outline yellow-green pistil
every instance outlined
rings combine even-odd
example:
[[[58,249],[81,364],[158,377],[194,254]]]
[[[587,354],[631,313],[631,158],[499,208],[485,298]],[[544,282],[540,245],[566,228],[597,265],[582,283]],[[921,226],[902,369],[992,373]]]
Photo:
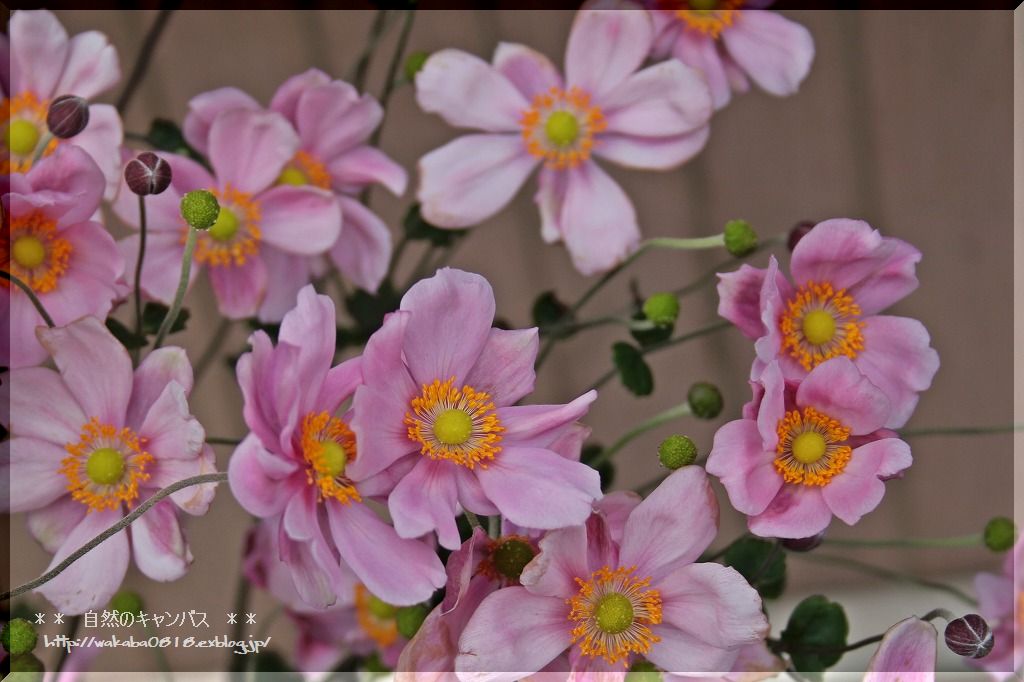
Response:
[[[548,117],[545,123],[545,133],[550,142],[556,146],[561,147],[566,147],[572,144],[577,139],[579,132],[579,124],[576,116],[569,112],[564,110],[560,110],[551,113]]]
[[[218,215],[216,220],[207,233],[215,240],[222,242],[232,239],[237,232],[239,227],[239,222],[237,217],[232,210],[222,205],[220,206]]]
[[[7,147],[11,153],[21,156],[25,156],[31,153],[36,147],[40,139],[41,134],[37,126],[31,122],[23,119],[19,119],[11,122],[8,127],[6,133]]]
[[[433,425],[434,434],[439,441],[447,445],[459,445],[465,443],[472,434],[472,418],[466,411],[458,409],[449,409],[440,414]]]
[[[125,467],[124,457],[121,452],[109,447],[104,447],[95,450],[89,455],[86,465],[87,476],[94,482],[100,485],[111,485],[120,481],[124,475]]]

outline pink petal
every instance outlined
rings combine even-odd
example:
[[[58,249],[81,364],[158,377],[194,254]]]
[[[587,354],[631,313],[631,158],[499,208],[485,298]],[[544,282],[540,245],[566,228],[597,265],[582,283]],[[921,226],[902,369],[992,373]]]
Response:
[[[565,58],[567,85],[582,88],[599,104],[603,104],[604,95],[611,92],[639,68],[650,51],[654,38],[653,26],[646,11],[581,10],[576,14],[569,38]]]
[[[857,367],[869,380],[883,391],[891,402],[892,410],[885,424],[887,428],[901,428],[907,423],[917,404],[917,393],[929,388],[940,363],[937,352],[929,346],[930,336],[922,323],[915,319],[890,316],[873,316],[864,320],[863,334],[865,347],[854,360]]]
[[[304,92],[311,88],[329,83],[332,79],[327,74],[317,68],[311,68],[306,71],[288,78],[276,91],[270,103],[270,108],[280,113],[290,120],[294,122],[296,118],[296,111],[299,100]]]
[[[266,189],[277,179],[285,165],[291,160],[299,146],[298,136],[285,118],[275,112],[232,109],[218,115],[211,125],[209,135],[209,157],[220,186],[230,185],[241,192],[256,193]]]
[[[701,74],[709,87],[715,109],[721,109],[731,100],[731,87],[724,63],[718,49],[718,42],[709,36],[690,31],[681,31],[672,48],[672,55]]]
[[[528,102],[537,94],[548,92],[552,88],[562,88],[562,79],[557,69],[546,55],[526,46],[517,43],[499,42],[492,60],[494,68],[512,83]]]
[[[429,599],[435,589],[444,586],[447,576],[441,563],[434,551],[422,541],[400,538],[392,527],[385,523],[365,505],[354,503],[349,505],[327,504],[327,512],[332,535],[342,557],[371,593],[388,603],[400,606],[409,605]]]
[[[5,456],[0,461],[3,477],[0,485],[9,503],[10,512],[15,513],[43,508],[67,494],[68,479],[59,472],[62,460],[69,456],[63,447],[47,441],[24,437],[15,437],[1,444]]]
[[[196,456],[190,459],[179,459],[163,458],[158,460],[152,471],[152,475],[146,486],[153,489],[150,493],[187,478],[217,472],[216,459],[212,448],[206,444]],[[180,509],[192,515],[201,515],[207,512],[215,494],[218,483],[207,483],[186,487],[172,494],[170,498]]]
[[[405,169],[377,148],[361,145],[344,152],[328,162],[327,169],[330,174],[335,188],[345,192],[357,192],[373,184],[381,184],[397,197],[403,195],[407,186],[408,176]]]
[[[786,402],[785,398],[786,388],[778,363],[774,362],[767,366],[761,376],[760,382],[764,390],[757,413],[757,423],[765,451],[772,451],[776,449],[778,442],[778,423],[785,416],[786,408]]]
[[[518,446],[546,447],[561,435],[567,426],[572,424],[587,414],[589,407],[597,398],[597,392],[591,390],[566,405],[529,405],[501,407],[496,412],[505,430],[502,438],[507,442],[513,442]]]
[[[136,564],[142,573],[154,580],[165,582],[179,579],[184,576],[193,559],[179,525],[174,506],[170,502],[162,501],[149,510],[130,526],[132,553]]]
[[[544,535],[539,544],[540,551],[523,570],[520,580],[521,584],[528,589],[532,595],[566,598],[578,593],[579,587],[576,578],[587,579],[595,568],[588,564],[588,535],[586,526],[578,525],[552,531]]]
[[[282,529],[289,538],[296,541],[311,541],[323,536],[318,515],[318,492],[314,486],[306,485],[295,491],[286,506],[282,519]]]
[[[204,443],[205,432],[201,424],[191,415],[183,387],[172,380],[165,388],[154,402],[141,423],[137,427],[139,436],[146,439],[146,450],[159,459],[192,459],[198,455]]]
[[[760,295],[767,270],[743,264],[737,271],[717,274],[719,281],[717,287],[719,299],[718,314],[736,325],[744,335],[751,339],[757,339],[765,334],[765,327],[761,319]]]
[[[533,199],[539,210],[541,219],[541,237],[547,243],[555,243],[562,239],[564,230],[561,222],[566,191],[567,191],[569,174],[557,169],[542,166],[538,174],[538,188]]]
[[[621,544],[626,522],[630,513],[636,508],[643,498],[633,491],[615,491],[606,495],[594,505],[596,512],[605,519],[608,531],[616,545]]]
[[[45,323],[28,298],[22,291],[18,290],[0,300],[0,327],[8,330],[8,334],[0,334],[0,363],[13,369],[33,367],[46,361],[48,357],[46,350],[40,345],[35,333],[37,328],[41,328]],[[46,300],[41,298],[41,302],[46,306]]]
[[[742,419],[727,423],[716,432],[712,449],[708,457],[706,471],[719,478],[726,489],[732,506],[744,514],[758,514],[764,511],[782,486],[783,479],[773,466],[774,452],[767,451],[754,421],[747,419]]]
[[[482,134],[462,136],[422,157],[419,162],[420,183],[417,194],[423,216],[431,223],[439,227],[456,228],[472,226],[489,218],[505,207],[522,185],[537,163],[537,159],[529,154],[519,136],[510,134]]]
[[[855,525],[862,516],[873,510],[882,500],[886,488],[881,479],[895,475],[909,467],[912,462],[909,444],[896,438],[885,438],[855,448],[849,461],[843,470],[822,488],[822,497],[834,515],[849,525]]]
[[[56,288],[45,295],[45,304],[56,324],[62,325],[86,315],[92,315],[100,319],[105,319],[114,301],[121,298],[128,290],[123,278],[124,262],[121,252],[111,236],[99,223],[86,222],[70,226],[61,231],[61,236],[70,244],[72,251],[67,268]]]
[[[2,383],[3,395],[0,404],[9,405],[9,413],[0,417],[4,422],[4,426],[15,435],[36,438],[60,445],[78,440],[82,426],[89,420],[58,374],[53,370],[41,367],[12,370]]]
[[[262,108],[257,101],[245,92],[235,87],[222,87],[196,95],[188,102],[188,111],[183,122],[182,131],[187,142],[202,154],[209,155],[209,134],[213,122],[219,114],[235,109],[258,111]]]
[[[126,423],[132,425],[140,425],[154,403],[164,390],[168,382],[175,382],[183,389],[186,397],[190,393],[193,383],[193,371],[185,351],[177,347],[164,347],[151,351],[134,371],[132,394],[127,410]]]
[[[10,48],[10,94],[16,95],[28,91],[35,93],[41,99],[48,99],[56,94],[54,90],[64,70],[68,52],[68,34],[54,14],[46,10],[16,12],[10,17],[9,34],[12,38]]]
[[[987,619],[997,620],[1012,613],[1012,609],[1014,597],[1014,589],[1012,577],[987,573],[978,573],[974,579],[974,590],[978,599],[978,612]]]
[[[294,586],[303,602],[318,609],[323,609],[337,602],[337,585],[345,580],[337,559],[335,558],[322,535],[309,542],[297,542],[288,538],[283,531],[278,533],[278,545],[280,549],[280,558],[288,565]]]
[[[703,149],[710,134],[710,128],[705,126],[693,132],[669,137],[650,137],[614,134],[603,134],[594,150],[596,155],[628,168],[652,170],[669,170],[689,160]]]
[[[117,111],[112,105],[102,104],[91,104],[90,109],[90,119],[87,128],[80,134],[66,140],[69,144],[78,146],[90,155],[105,176],[106,182],[104,197],[109,200],[113,198],[122,179],[121,157],[120,150],[123,139],[123,129],[121,120]]]
[[[289,253],[304,255],[316,255],[324,252],[333,245],[341,231],[342,219],[341,211],[335,198],[330,192],[309,186],[297,186],[281,185],[261,194],[259,198],[261,214],[260,225],[262,237],[268,245]]]
[[[693,132],[706,126],[712,112],[711,96],[707,86],[697,71],[674,59],[664,61],[632,74],[602,98],[601,107],[606,119],[608,132],[639,136],[670,137]]]
[[[538,350],[538,332],[536,328],[520,330],[504,330],[492,328],[476,362],[466,377],[466,383],[479,391],[487,392],[498,406],[512,405],[533,391],[535,379],[534,363]]]
[[[388,507],[398,536],[405,538],[415,538],[436,530],[440,545],[449,549],[457,549],[461,543],[455,520],[457,501],[456,480],[449,467],[459,466],[443,460],[432,460],[424,456],[398,484],[388,499]]]
[[[217,300],[218,309],[222,315],[231,319],[241,319],[255,316],[266,292],[267,283],[267,273],[265,264],[259,255],[249,256],[243,265],[232,265],[213,266],[209,268],[209,278]]]
[[[763,639],[768,632],[768,623],[762,611],[761,600],[757,593],[737,571],[714,563],[700,563],[682,566],[668,574],[657,585],[663,601],[663,622],[680,630],[709,645],[723,649],[733,648]]]
[[[564,240],[577,270],[587,276],[610,269],[621,262],[636,249],[640,235],[632,202],[618,184],[595,163],[588,161],[568,171],[567,187],[560,220]]]
[[[885,425],[891,413],[890,402],[883,392],[869,381],[849,358],[840,356],[829,360],[815,367],[797,389],[796,402],[800,408],[810,406],[841,422],[851,430],[853,435],[862,435],[874,432]]]
[[[279,478],[270,476],[263,468],[259,459],[257,450],[262,448],[257,438],[250,433],[235,450],[228,463],[228,479],[232,494],[242,507],[255,516],[266,518],[280,514],[295,491],[289,486],[284,486]]]
[[[380,105],[371,95],[360,96],[354,87],[341,81],[333,81],[325,84],[310,87],[301,94],[296,108],[294,121],[303,148],[312,150],[321,159],[328,160],[366,140],[382,120],[383,110]]]
[[[662,640],[654,644],[650,652],[645,654],[645,658],[667,672],[680,674],[709,673],[724,674],[730,672],[739,652],[736,648],[726,649],[715,647],[704,642],[699,639],[672,626],[664,624],[651,626],[652,632]]]
[[[529,107],[529,103],[510,81],[494,68],[478,57],[456,49],[442,49],[432,54],[415,78],[417,102],[425,112],[438,114],[449,124],[456,127],[477,129],[492,132],[518,131],[520,114]]]
[[[73,145],[59,145],[53,154],[45,157],[35,164],[25,177],[31,183],[31,193],[49,198],[56,205],[46,211],[48,216],[59,219],[59,225],[65,226],[90,220],[98,208],[103,196],[105,184],[101,170],[94,159],[80,147]],[[12,212],[16,215],[20,212],[15,208]]]
[[[339,237],[330,250],[331,259],[346,278],[360,288],[372,293],[377,291],[387,272],[391,256],[391,234],[385,222],[361,203],[347,196],[338,196],[343,214],[343,228]]]
[[[180,278],[184,246],[178,233],[153,231],[148,233],[141,282],[141,287],[147,298],[159,301],[169,306],[173,301]],[[118,244],[123,259],[127,266],[127,276],[134,280],[139,244],[139,235],[133,235],[121,240]],[[201,270],[198,264],[193,262],[189,275],[189,289]]]
[[[452,473],[455,479],[459,504],[465,509],[477,514],[485,516],[497,516],[500,512],[488,497],[474,472],[462,467],[454,467]]]
[[[864,678],[865,682],[930,682],[935,679],[935,670],[937,659],[937,631],[933,625],[916,617],[910,617],[898,623],[887,630],[878,649],[871,658]]]
[[[65,614],[80,614],[88,610],[102,608],[110,599],[121,584],[129,564],[129,548],[126,530],[122,530],[98,545],[56,577],[36,590]],[[99,534],[119,521],[123,514],[119,509],[89,512],[74,529],[54,556],[47,570],[51,569]]]
[[[774,95],[781,96],[794,94],[809,71],[814,54],[814,43],[809,30],[775,12],[754,10],[742,11],[734,25],[723,32],[721,38],[730,56],[761,88]]]
[[[303,413],[314,410],[314,401],[331,365],[335,351],[336,332],[334,303],[329,297],[316,292],[312,284],[308,284],[298,293],[297,306],[284,316],[278,336],[279,347],[286,344],[298,350],[294,363],[289,369],[289,374],[298,382],[305,394],[299,402],[299,412]],[[286,404],[279,404],[278,414],[285,414],[290,407]]]
[[[87,506],[69,496],[64,496],[47,506],[27,514],[26,520],[28,528],[33,537],[38,541],[46,552],[55,553],[64,542],[70,533],[81,521],[86,514]]]
[[[116,85],[121,76],[116,48],[110,44],[106,36],[96,31],[88,31],[73,36],[68,43],[68,52],[63,74],[53,91],[55,95],[71,94],[90,99]]]
[[[274,249],[265,249],[261,255],[267,270],[267,280],[271,283],[257,313],[259,321],[273,323],[280,322],[286,313],[295,307],[298,293],[304,286],[309,285],[312,278],[309,256],[295,255]]]
[[[820,488],[798,484],[788,484],[783,486],[779,493],[766,510],[761,514],[747,518],[750,532],[763,537],[796,538],[805,538],[810,537],[824,530],[830,523],[832,514],[828,506],[824,501]]]
[[[362,382],[362,366],[363,360],[360,355],[347,360],[329,369],[320,389],[320,393],[314,403],[317,406],[321,406],[323,410],[333,414],[338,410],[342,403],[351,397],[356,389]],[[351,419],[347,415],[344,419]]]

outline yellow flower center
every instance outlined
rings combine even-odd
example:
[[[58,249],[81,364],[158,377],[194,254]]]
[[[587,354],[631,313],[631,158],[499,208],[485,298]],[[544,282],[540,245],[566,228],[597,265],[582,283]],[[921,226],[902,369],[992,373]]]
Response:
[[[607,125],[601,109],[591,104],[589,94],[574,86],[567,91],[553,86],[549,91],[535,95],[530,108],[523,112],[520,121],[524,142],[530,154],[544,160],[548,167],[559,169],[573,168],[589,158],[595,142],[595,134],[605,129]]]
[[[6,271],[18,277],[37,293],[42,294],[54,290],[67,268],[72,250],[71,243],[57,235],[56,223],[40,212],[34,211],[26,215],[11,217],[4,233],[4,239],[0,243],[0,261]],[[5,279],[3,287],[10,287]]]
[[[357,621],[364,632],[382,649],[386,648],[394,644],[398,637],[397,625],[395,619],[396,608],[373,595],[361,584],[357,584],[355,588],[355,605]]]
[[[276,181],[277,185],[291,185],[295,186],[312,185],[324,189],[331,189],[331,179],[325,165],[314,156],[304,151],[298,151],[291,161],[284,168]]]
[[[483,468],[500,450],[501,433],[505,430],[496,414],[494,405],[488,393],[477,391],[468,385],[455,389],[453,377],[444,382],[436,380],[431,384],[422,386],[421,395],[412,399],[409,411],[405,416],[408,438],[420,444],[421,453],[433,459],[444,459],[471,469],[480,464]]]
[[[779,437],[774,465],[787,483],[822,486],[827,485],[833,477],[844,469],[852,454],[852,448],[845,444],[850,435],[850,430],[838,421],[827,416],[810,407],[806,407],[802,410],[791,410],[778,422],[777,431]]]
[[[6,136],[7,146],[11,153],[22,156],[30,154],[35,148],[38,143],[41,136],[38,127],[33,123],[27,120],[19,119],[10,122],[7,128],[7,132]]]
[[[197,263],[204,263],[211,266],[243,266],[248,258],[258,253],[261,236],[259,225],[261,217],[259,203],[253,199],[251,194],[238,191],[228,185],[222,190],[212,189],[208,190],[217,197],[220,207],[217,220],[209,230],[198,232],[194,258]],[[189,229],[187,224],[182,220],[181,244],[185,242]]]
[[[839,356],[855,358],[864,347],[863,324],[859,319],[862,311],[845,289],[836,291],[830,283],[809,282],[798,289],[789,301],[780,319],[780,329],[783,337],[782,351],[787,352],[809,371],[826,360]]]
[[[649,588],[651,577],[641,579],[632,575],[636,567],[612,569],[606,566],[591,574],[589,579],[578,577],[574,579],[580,587],[578,593],[565,601],[571,608],[568,619],[576,623],[571,632],[572,644],[579,644],[581,654],[593,657],[602,656],[609,664],[622,660],[627,667],[630,654],[647,654],[653,644],[661,640],[648,626],[662,623],[662,600],[658,590]]]
[[[717,39],[724,29],[733,25],[741,12],[737,8],[742,6],[742,0],[686,0],[687,9],[680,9],[675,12],[678,19],[683,22],[685,28]]]
[[[67,489],[74,499],[84,504],[91,510],[115,509],[123,503],[130,507],[139,495],[139,484],[151,478],[147,469],[154,460],[153,456],[144,450],[142,442],[135,432],[126,427],[119,429],[111,425],[100,423],[99,418],[93,417],[82,428],[79,440],[65,445],[65,449],[69,454],[62,461],[58,472],[68,478]]]
[[[0,106],[4,131],[3,142],[4,152],[0,157],[0,173],[7,175],[14,173],[25,173],[31,168],[39,144],[43,138],[43,133],[46,129],[46,118],[49,105],[49,100],[40,100],[32,92],[25,92],[13,98],[4,98]],[[59,143],[57,138],[51,137],[43,150],[42,157],[52,153]]]
[[[318,488],[320,501],[330,498],[342,503],[361,502],[361,496],[350,479],[345,476],[345,469],[348,463],[356,459],[356,443],[354,434],[345,422],[324,412],[306,414],[302,421],[300,436],[301,450],[307,465],[307,481]]]

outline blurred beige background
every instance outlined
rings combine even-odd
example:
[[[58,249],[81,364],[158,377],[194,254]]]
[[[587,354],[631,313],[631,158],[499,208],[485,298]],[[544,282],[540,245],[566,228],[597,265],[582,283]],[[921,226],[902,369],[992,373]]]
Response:
[[[671,173],[632,172],[605,165],[632,196],[645,236],[700,236],[717,232],[728,218],[746,218],[765,237],[783,232],[799,220],[855,216],[922,249],[919,289],[891,311],[924,320],[943,361],[932,389],[924,394],[909,427],[1010,424],[1013,416],[1012,107],[1012,26],[1009,12],[881,12],[785,12],[811,29],[818,53],[799,95],[781,100],[756,91],[736,99],[713,119],[709,145],[693,162]],[[180,12],[173,15],[146,79],[125,115],[125,130],[144,133],[154,115],[182,120],[190,97],[215,87],[233,84],[266,103],[283,79],[313,66],[347,79],[367,37],[373,12],[262,12]],[[1014,461],[1010,434],[979,437],[936,437],[913,440],[914,464],[903,480],[890,482],[881,506],[852,530],[836,520],[830,536],[847,538],[936,537],[978,532],[990,517],[1014,513]],[[616,488],[636,487],[658,473],[655,447],[669,432],[687,433],[706,454],[716,427],[737,415],[750,393],[745,383],[753,348],[736,330],[649,356],[657,378],[654,395],[640,399],[609,383],[588,417],[594,440],[609,444],[638,422],[681,401],[693,380],[713,380],[727,398],[724,415],[712,422],[681,421],[647,434],[619,455]],[[564,248],[541,242],[531,180],[510,207],[472,232],[451,264],[486,275],[495,287],[500,315],[518,326],[528,326],[531,302],[540,290],[555,289],[563,300],[574,301],[590,282],[573,271]],[[188,577],[162,586],[131,572],[127,584],[143,592],[151,611],[199,608],[220,619],[231,608],[246,515],[223,486],[207,518],[190,520],[188,531],[195,562]],[[528,43],[561,63],[572,12],[431,12],[419,12],[408,44],[411,51],[457,47],[489,59],[498,40]],[[411,190],[400,200],[375,189],[371,204],[395,229],[415,192],[415,160],[458,134],[440,120],[419,111],[410,86],[395,91],[385,121],[381,147],[411,171]],[[578,394],[610,367],[610,344],[627,336],[617,328],[601,328],[560,343],[538,380],[532,402],[565,402]],[[723,258],[720,254],[651,253],[610,285],[584,312],[584,318],[616,311],[627,301],[631,276],[646,294],[680,287]],[[974,570],[995,569],[1001,560],[982,550],[857,550],[839,547],[828,550],[898,569],[961,579]],[[213,436],[243,436],[239,391],[229,370],[218,362],[194,392],[191,406]],[[99,29],[118,47],[126,77],[155,12],[59,12],[69,33]],[[789,562],[792,598],[870,580],[852,572],[796,559]],[[188,332],[177,338],[195,360],[218,322],[205,279],[185,301],[193,313]],[[39,574],[50,559],[13,519],[11,580],[17,585]],[[896,619],[852,620],[851,640],[947,601],[930,592],[908,592],[904,602],[889,605]],[[709,287],[684,299],[680,333],[715,320],[716,292]],[[175,670],[220,669],[225,658],[222,651],[170,651]],[[398,30],[397,20],[388,29],[368,78],[369,91],[379,94]],[[716,547],[742,531],[744,525],[719,487],[723,528]],[[99,659],[105,670],[132,670],[147,653],[132,651]],[[237,323],[224,350],[243,350],[246,330]],[[261,620],[273,607],[260,594],[255,601]],[[218,447],[218,468],[225,469],[231,448]],[[272,631],[285,642],[291,635],[281,620]],[[763,267],[768,257],[761,253],[750,262]]]

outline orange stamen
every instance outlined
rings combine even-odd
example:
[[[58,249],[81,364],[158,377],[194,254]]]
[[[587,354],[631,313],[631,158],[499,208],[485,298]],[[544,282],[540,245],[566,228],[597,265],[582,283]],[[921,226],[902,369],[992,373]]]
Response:
[[[410,405],[411,411],[406,413],[404,421],[408,429],[407,435],[412,440],[419,443],[421,453],[433,459],[445,459],[459,465],[472,469],[478,464],[485,468],[500,450],[501,433],[505,430],[495,412],[495,406],[488,393],[477,391],[469,386],[454,388],[455,377],[443,382],[439,380],[423,385],[421,395],[413,398]],[[445,442],[438,436],[436,427],[439,419],[449,411],[461,411],[466,415],[467,433],[463,442]]]
[[[821,486],[827,485],[833,477],[842,471],[852,456],[852,447],[844,444],[850,436],[850,428],[809,406],[802,409],[788,411],[777,425],[778,442],[776,450],[777,456],[773,464],[787,483]],[[813,461],[801,461],[794,452],[794,443],[799,436],[809,433],[817,434],[823,441],[821,455]]]
[[[57,472],[66,476],[68,480],[67,489],[73,498],[89,507],[89,511],[109,509],[115,509],[122,503],[130,508],[139,495],[139,484],[151,478],[147,468],[154,461],[154,457],[143,449],[143,442],[134,431],[126,427],[119,429],[111,425],[101,423],[97,417],[93,417],[82,428],[79,441],[64,445],[69,456],[63,459]],[[103,485],[91,479],[85,469],[90,455],[97,450],[107,447],[118,452],[124,459],[124,471],[119,481],[108,485]]]

